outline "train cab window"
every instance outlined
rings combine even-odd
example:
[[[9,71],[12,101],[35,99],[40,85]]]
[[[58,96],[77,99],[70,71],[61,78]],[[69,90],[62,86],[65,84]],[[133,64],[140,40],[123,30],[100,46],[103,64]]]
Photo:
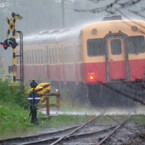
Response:
[[[113,55],[117,55],[121,54],[121,40],[119,39],[115,39],[111,40],[111,52]]]
[[[101,56],[104,55],[105,55],[106,43],[105,39],[99,38],[101,39],[88,39],[87,42],[87,46],[88,56],[100,56],[101,54]]]
[[[145,45],[144,36],[129,36],[131,37],[127,37],[126,40],[125,40],[128,53],[134,54],[134,53],[138,54],[139,53],[145,52]]]

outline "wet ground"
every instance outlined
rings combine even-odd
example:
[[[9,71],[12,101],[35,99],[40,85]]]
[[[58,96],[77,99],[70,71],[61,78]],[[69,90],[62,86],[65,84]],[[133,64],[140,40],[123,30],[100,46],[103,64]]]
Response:
[[[106,141],[102,144],[105,145],[145,145],[145,126],[136,124],[127,124],[122,128],[120,129]],[[63,145],[96,145],[99,140],[102,139],[102,136],[94,135],[93,136],[86,138],[88,137],[77,139],[71,139],[68,141],[64,141],[58,144]],[[97,124],[99,125],[87,126],[77,133],[78,134],[80,134],[86,132],[98,131],[106,128],[110,127],[110,125],[102,124]],[[48,129],[51,132],[55,131],[60,130],[63,128],[67,128],[69,126],[65,127],[64,126],[60,128],[57,127],[57,128],[52,127],[54,128],[49,127],[51,128],[44,130],[38,133],[47,132],[48,132]],[[107,135],[106,133],[105,135]]]
[[[128,122],[124,127],[120,129],[105,142],[104,141],[103,145],[145,145],[145,124],[138,124],[138,122]],[[127,115],[130,113],[133,115],[142,115],[145,121],[145,107],[139,106],[140,107],[132,108],[107,108],[103,109],[95,108],[88,108],[81,110],[78,113],[77,109],[71,109],[70,111],[61,109],[57,110],[53,109],[50,110],[50,115],[91,115],[98,115],[101,113],[99,112],[104,112],[104,115],[114,115],[112,116],[119,115]],[[70,140],[67,142],[64,141],[61,145],[96,145],[98,141],[103,137],[99,136],[101,137],[95,136],[94,136],[87,138],[83,138],[74,140]],[[117,124],[120,122],[115,122],[115,120],[112,120],[112,122],[105,122],[94,124],[93,126],[87,127],[80,131],[84,132],[88,131],[101,130],[112,125]],[[47,130],[46,128],[46,131],[55,131],[69,126],[64,126],[60,128],[51,128],[51,127]],[[44,109],[40,111],[44,114],[46,114],[46,110]],[[42,131],[45,132],[45,130]]]
[[[127,125],[123,128],[117,131],[118,132],[109,139],[111,140],[108,140],[108,144],[106,141],[106,144],[111,145],[145,145],[145,126],[139,126],[135,124],[131,124]]]

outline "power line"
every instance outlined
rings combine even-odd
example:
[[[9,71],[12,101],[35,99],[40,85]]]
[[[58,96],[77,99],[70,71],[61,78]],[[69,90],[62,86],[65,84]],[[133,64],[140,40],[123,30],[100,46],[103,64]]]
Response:
[[[119,1],[121,0],[115,0],[115,1],[105,6],[101,7],[99,7],[87,10],[88,9],[74,9],[75,12],[86,12],[95,13],[99,13],[105,11],[108,13],[113,14],[115,13],[115,8],[114,10],[115,6],[118,6],[119,9],[124,8],[135,5],[136,4],[142,1],[143,0],[131,0],[123,3]],[[97,3],[101,1],[104,1],[102,0],[98,0],[96,1],[92,0],[88,0],[92,2]]]

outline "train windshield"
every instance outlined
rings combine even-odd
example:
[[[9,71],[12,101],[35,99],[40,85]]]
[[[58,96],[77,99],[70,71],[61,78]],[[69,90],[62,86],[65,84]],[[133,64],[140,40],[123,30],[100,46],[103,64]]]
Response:
[[[121,40],[119,39],[115,39],[111,40],[111,52],[113,55],[117,55],[121,54],[122,50],[121,49]]]
[[[135,54],[133,53],[137,54],[140,53],[145,52],[145,47],[144,36],[129,36],[131,37],[127,37],[125,41],[127,49],[127,52],[131,54]]]
[[[106,44],[105,39],[100,39],[102,38],[98,39],[88,39],[87,42],[87,46],[88,56],[101,56],[105,55]]]

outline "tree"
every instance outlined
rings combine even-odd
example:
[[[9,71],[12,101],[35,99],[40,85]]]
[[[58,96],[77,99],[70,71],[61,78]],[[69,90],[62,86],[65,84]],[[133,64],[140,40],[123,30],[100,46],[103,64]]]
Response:
[[[145,11],[145,8],[143,7],[135,7],[135,6],[137,6],[139,4],[144,3],[143,0],[125,0],[127,1],[114,0],[113,2],[107,1],[106,4],[104,0],[87,0],[90,1],[96,5],[96,7],[94,8],[88,9],[90,10],[84,9],[74,9],[74,11],[79,12],[88,12],[97,14],[98,13],[105,12],[107,16],[107,14],[111,14],[110,15],[118,14],[122,15],[121,10],[125,10],[128,9],[127,11],[139,16],[142,18],[143,18],[145,17],[141,14],[139,13],[143,13],[141,12]],[[132,8],[134,9],[134,6],[135,8],[136,10],[137,11],[132,10]],[[100,4],[101,6],[103,2],[104,5],[100,7]]]

